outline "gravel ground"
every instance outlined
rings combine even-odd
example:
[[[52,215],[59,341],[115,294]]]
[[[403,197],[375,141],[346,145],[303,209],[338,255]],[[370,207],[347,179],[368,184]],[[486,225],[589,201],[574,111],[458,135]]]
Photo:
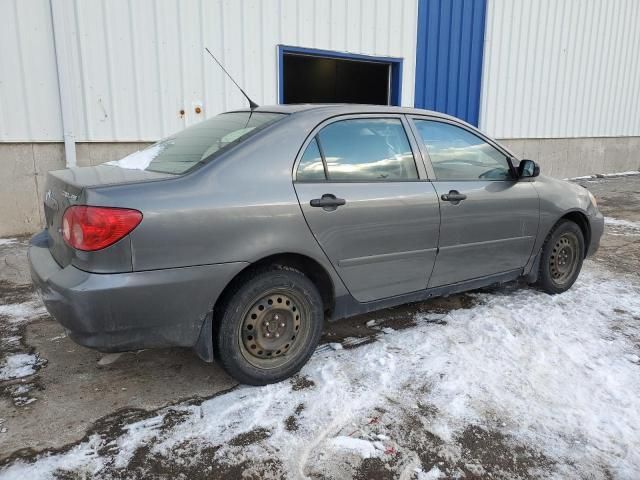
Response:
[[[517,283],[388,310],[328,325],[321,345],[308,366],[291,381],[260,388],[238,387],[219,367],[202,363],[190,350],[172,349],[106,356],[73,344],[58,324],[49,317],[30,287],[25,255],[27,238],[0,239],[0,478],[146,478],[150,477],[217,478],[637,478],[640,465],[640,278],[640,176],[580,180],[595,195],[606,218],[605,236],[597,256],[586,262],[578,284],[566,294],[552,297]]]

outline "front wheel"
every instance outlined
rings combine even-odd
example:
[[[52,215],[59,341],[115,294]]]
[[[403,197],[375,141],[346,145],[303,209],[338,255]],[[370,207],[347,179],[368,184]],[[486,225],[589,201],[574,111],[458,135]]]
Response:
[[[553,294],[561,293],[567,290],[574,284],[581,270],[585,250],[583,233],[577,224],[569,220],[563,220],[555,226],[548,236],[543,246],[537,285],[548,293]]]
[[[312,355],[321,335],[324,315],[321,297],[315,285],[300,271],[284,267],[276,267],[263,271],[257,272],[247,278],[229,295],[221,313],[216,320],[214,338],[219,362],[230,375],[242,383],[254,385],[263,385],[280,381],[289,377],[299,371]]]

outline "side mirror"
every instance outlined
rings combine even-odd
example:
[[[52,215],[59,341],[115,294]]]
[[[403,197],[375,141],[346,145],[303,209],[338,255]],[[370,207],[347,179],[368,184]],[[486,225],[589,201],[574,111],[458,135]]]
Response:
[[[518,168],[518,172],[519,178],[530,178],[539,176],[540,172],[540,168],[538,164],[532,160],[524,159],[519,164]]]

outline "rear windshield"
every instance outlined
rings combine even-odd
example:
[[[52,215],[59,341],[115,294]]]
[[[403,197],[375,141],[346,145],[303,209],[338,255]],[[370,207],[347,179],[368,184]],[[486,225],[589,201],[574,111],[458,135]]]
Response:
[[[222,114],[194,125],[154,144],[144,150],[136,152],[120,160],[109,162],[107,164],[129,169],[145,170],[163,173],[182,174],[200,164],[210,160],[227,149],[242,142],[261,129],[283,118],[286,114],[261,112],[233,112]]]

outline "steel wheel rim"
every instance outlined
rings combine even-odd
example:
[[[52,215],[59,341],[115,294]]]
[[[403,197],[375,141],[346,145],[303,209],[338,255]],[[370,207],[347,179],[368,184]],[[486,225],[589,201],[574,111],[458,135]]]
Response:
[[[561,235],[554,246],[550,258],[549,263],[550,275],[555,284],[563,284],[573,277],[577,267],[579,251],[579,245],[577,237],[574,233],[568,232]]]
[[[261,295],[255,299],[244,313],[239,333],[239,342],[242,355],[249,363],[258,368],[265,369],[277,368],[287,363],[303,348],[310,330],[310,311],[305,300],[293,292],[275,289]]]

